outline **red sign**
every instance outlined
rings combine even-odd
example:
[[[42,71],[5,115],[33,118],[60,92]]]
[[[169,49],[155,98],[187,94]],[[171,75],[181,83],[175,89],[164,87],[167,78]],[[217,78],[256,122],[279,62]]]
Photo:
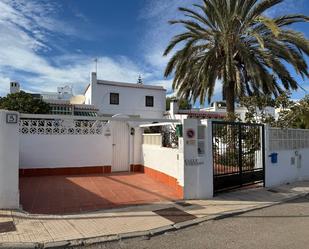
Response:
[[[189,139],[193,139],[195,136],[195,131],[192,129],[188,129],[186,132],[187,136]]]

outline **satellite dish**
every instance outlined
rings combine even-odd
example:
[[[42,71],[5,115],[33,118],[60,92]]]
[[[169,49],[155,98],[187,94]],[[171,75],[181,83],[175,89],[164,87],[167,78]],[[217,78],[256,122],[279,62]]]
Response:
[[[85,96],[83,95],[76,95],[78,96],[74,96],[70,99],[70,103],[73,104],[84,104],[85,102]]]

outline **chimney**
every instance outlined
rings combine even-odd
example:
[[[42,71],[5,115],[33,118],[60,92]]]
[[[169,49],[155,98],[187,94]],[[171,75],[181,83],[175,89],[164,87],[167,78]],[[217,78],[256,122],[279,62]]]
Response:
[[[218,111],[218,103],[216,102],[213,103],[214,111]]]
[[[91,84],[94,85],[97,83],[97,73],[96,72],[92,72],[91,75]]]
[[[170,103],[170,112],[171,116],[173,116],[177,114],[179,110],[179,106],[178,101],[177,99],[173,99]]]
[[[20,91],[20,84],[17,82],[10,82],[10,93],[12,94],[21,92]]]

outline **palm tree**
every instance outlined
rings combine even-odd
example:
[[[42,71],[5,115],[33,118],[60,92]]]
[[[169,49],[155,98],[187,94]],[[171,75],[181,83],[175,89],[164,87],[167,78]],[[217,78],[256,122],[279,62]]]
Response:
[[[193,9],[185,8],[178,8],[189,19],[169,21],[173,24],[180,24],[185,27],[185,32],[174,37],[164,52],[165,57],[176,48],[180,48],[170,59],[165,71],[165,78],[174,73],[173,87],[177,92],[179,96],[195,101],[199,99],[200,103],[204,104],[206,97],[210,103],[217,81],[222,82],[222,91],[226,99],[228,114],[234,114],[234,103],[239,97],[244,96],[271,94],[276,97],[286,90],[295,90],[300,87],[286,67],[289,63],[304,80],[308,75],[308,67],[303,54],[309,55],[309,41],[301,33],[287,27],[292,24],[309,21],[309,17],[301,14],[293,14],[273,18],[267,17],[265,13],[272,7],[282,2],[284,0],[201,0],[203,4],[194,4]]]

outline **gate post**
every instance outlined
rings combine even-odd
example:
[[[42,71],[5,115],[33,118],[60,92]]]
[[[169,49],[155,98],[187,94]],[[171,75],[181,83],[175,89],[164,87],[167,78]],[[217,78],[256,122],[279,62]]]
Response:
[[[19,114],[15,112],[0,110],[0,209],[15,209],[19,208]]]
[[[270,127],[267,125],[265,125],[264,128],[264,149],[263,153],[264,153],[263,157],[264,163],[264,187],[272,187],[272,183],[271,185],[272,180],[271,178],[272,174],[270,172],[271,168],[269,162],[268,156],[270,152],[269,145],[270,147],[270,140],[269,131]]]
[[[213,198],[213,177],[212,154],[212,128],[211,121],[206,121],[206,123],[201,124],[200,120],[194,119],[185,119],[184,122],[183,136],[184,140],[184,199],[198,199]]]
[[[214,194],[213,177],[214,177],[213,166],[213,143],[212,124],[212,120],[209,120],[209,119],[202,123],[205,125],[205,154],[204,158],[205,162],[202,169],[202,173],[200,176],[201,178],[200,182],[201,182],[200,194],[201,198],[212,198]]]

